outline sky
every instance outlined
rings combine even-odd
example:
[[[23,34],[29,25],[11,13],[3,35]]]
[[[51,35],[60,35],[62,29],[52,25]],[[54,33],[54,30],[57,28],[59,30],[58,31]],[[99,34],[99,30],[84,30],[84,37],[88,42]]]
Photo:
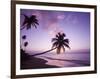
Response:
[[[26,9],[21,9],[20,11],[20,25],[22,25],[24,18],[24,17],[25,16],[21,15],[22,14],[28,15],[26,16],[36,15],[39,23],[39,25],[37,25],[37,29],[33,27],[31,29],[27,30],[26,29],[26,28],[22,30],[21,31],[21,36],[26,35],[28,39],[24,40],[21,39],[21,45],[22,45],[24,41],[28,41],[29,44],[28,45],[25,49],[29,51],[45,51],[51,49],[52,45],[51,39],[55,37],[55,36],[58,32],[62,32],[66,34],[66,37],[64,38],[68,38],[70,40],[70,44],[69,45],[71,48],[71,50],[70,50],[67,48],[66,47],[66,51],[88,51],[90,48],[90,13],[88,12],[80,12],[62,11],[42,10]]]

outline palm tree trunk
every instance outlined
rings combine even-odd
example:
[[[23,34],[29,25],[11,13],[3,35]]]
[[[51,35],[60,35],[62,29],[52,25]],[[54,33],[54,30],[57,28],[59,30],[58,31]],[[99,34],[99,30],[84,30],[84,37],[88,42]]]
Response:
[[[47,51],[40,53],[32,55],[30,56],[35,56],[47,53],[57,48],[58,47],[54,48],[53,48]]]

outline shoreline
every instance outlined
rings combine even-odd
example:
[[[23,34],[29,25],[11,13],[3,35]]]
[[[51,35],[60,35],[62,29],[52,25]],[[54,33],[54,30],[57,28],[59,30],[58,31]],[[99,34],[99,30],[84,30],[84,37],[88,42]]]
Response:
[[[26,60],[21,60],[21,65],[20,69],[36,69],[49,68],[60,68],[57,66],[51,65],[47,65],[46,62],[49,62],[41,58],[33,57],[31,57]]]
[[[58,56],[58,58],[52,56],[53,57],[43,56],[42,58],[37,56],[33,56],[28,54],[28,53],[25,53],[25,51],[21,51],[21,57],[20,57],[21,58],[20,61],[21,63],[20,63],[20,69],[42,69],[42,68],[44,69],[44,68],[61,68],[61,67],[82,67],[82,66],[90,66],[90,61],[89,61],[90,59],[88,57],[89,55],[87,56],[86,54],[84,59],[84,55],[81,55],[81,56],[79,55],[80,57],[77,57],[78,55],[77,56],[75,56],[76,54],[74,55],[74,58],[68,58],[68,56],[70,57],[70,55],[71,55],[71,57],[73,57],[73,54],[70,54],[66,56],[67,57],[67,59],[62,59]],[[57,64],[51,64],[50,61],[53,63],[53,61],[55,61],[54,63],[57,61],[59,61],[59,62],[65,62],[65,65],[64,66],[61,66],[61,64],[59,65],[59,63]],[[51,60],[49,61],[49,60]],[[80,57],[81,57],[81,58]],[[67,63],[67,64],[66,64]]]

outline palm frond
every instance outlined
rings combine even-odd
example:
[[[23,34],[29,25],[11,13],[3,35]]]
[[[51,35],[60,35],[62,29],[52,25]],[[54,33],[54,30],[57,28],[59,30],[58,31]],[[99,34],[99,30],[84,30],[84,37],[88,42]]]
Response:
[[[69,45],[65,43],[63,43],[64,45],[65,46],[70,49]]]
[[[32,24],[36,29],[37,27],[35,23]]]
[[[31,28],[32,26],[36,28],[37,28],[37,25],[39,25],[38,20],[36,16],[37,15],[31,15],[29,18],[27,15],[23,14],[25,18],[24,19],[23,23],[22,24],[23,28],[20,29],[22,29],[26,28],[27,30]]]
[[[59,38],[59,35],[57,33],[56,38]]]
[[[54,42],[52,46],[52,48],[57,47],[58,46],[58,42]]]
[[[66,36],[65,33],[62,33],[62,36],[65,37]]]
[[[22,26],[23,26],[28,22],[29,18],[27,15],[23,14],[25,18],[23,23]]]
[[[69,44],[69,39],[64,39],[64,43],[65,42]]]
[[[38,20],[34,20],[32,23],[39,25]]]
[[[26,28],[27,30],[31,28],[31,24],[29,23],[28,23]]]
[[[52,38],[52,42],[54,42],[58,40],[57,38]]]

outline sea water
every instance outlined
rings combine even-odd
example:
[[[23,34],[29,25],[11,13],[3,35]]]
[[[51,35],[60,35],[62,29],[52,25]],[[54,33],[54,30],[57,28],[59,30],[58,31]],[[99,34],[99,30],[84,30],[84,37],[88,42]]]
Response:
[[[54,52],[50,53],[46,53],[38,56],[36,57],[41,58],[47,61],[47,63],[45,64],[52,65],[60,67],[75,67],[86,66],[90,66],[90,53],[88,52],[67,52],[59,54],[53,53]]]

